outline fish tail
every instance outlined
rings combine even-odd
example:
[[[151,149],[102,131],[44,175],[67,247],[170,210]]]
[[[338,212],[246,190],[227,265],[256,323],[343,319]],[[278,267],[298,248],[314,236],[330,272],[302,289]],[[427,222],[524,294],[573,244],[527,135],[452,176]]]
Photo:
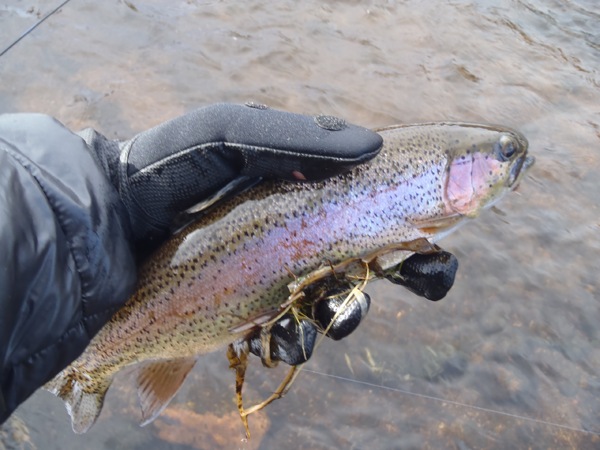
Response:
[[[100,380],[100,382],[94,382],[90,377],[73,366],[69,366],[58,374],[56,377],[44,385],[43,389],[47,390],[63,400],[71,418],[73,431],[78,434],[86,433],[95,422],[101,411],[106,393],[112,382],[112,377],[108,377]]]

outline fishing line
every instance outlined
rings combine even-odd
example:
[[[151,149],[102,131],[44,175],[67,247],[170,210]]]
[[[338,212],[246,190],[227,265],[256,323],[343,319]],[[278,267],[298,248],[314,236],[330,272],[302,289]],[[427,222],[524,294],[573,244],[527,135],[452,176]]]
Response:
[[[22,39],[44,21],[56,12],[67,3],[71,0],[66,0],[53,10],[28,29],[19,37],[1,52],[0,53],[0,57],[2,56]]]
[[[390,391],[419,397],[438,401],[482,411],[506,416],[552,426],[600,436],[600,432],[596,432],[554,423],[532,418],[504,412],[466,404],[441,398],[411,392],[403,390],[370,383],[320,372],[304,368],[303,367],[302,371],[325,376],[332,378],[364,385],[375,388],[384,389]]]

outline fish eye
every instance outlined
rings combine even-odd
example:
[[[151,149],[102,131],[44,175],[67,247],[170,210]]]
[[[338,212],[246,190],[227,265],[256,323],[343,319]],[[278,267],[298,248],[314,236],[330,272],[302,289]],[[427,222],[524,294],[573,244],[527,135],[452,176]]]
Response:
[[[513,138],[504,134],[498,141],[495,145],[494,148],[495,153],[498,155],[500,161],[508,161],[517,151],[517,144]]]

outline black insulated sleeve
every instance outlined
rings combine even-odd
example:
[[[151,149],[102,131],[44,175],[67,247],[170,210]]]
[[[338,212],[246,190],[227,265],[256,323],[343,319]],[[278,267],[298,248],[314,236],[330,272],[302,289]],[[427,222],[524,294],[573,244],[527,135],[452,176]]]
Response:
[[[135,265],[131,251],[128,216],[123,204],[100,164],[83,140],[50,117],[36,114],[0,115],[0,297],[0,386],[4,403],[0,413],[0,422],[4,421],[16,407],[81,353],[91,338],[132,293],[135,283]]]

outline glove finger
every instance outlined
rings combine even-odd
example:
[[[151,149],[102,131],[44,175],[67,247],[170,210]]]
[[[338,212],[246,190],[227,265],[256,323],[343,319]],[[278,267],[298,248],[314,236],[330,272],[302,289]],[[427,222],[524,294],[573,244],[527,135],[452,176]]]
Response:
[[[231,104],[218,104],[199,109],[149,130],[138,136],[129,154],[127,165],[127,176],[132,177],[138,173],[179,154],[188,152],[203,153],[214,151],[218,156],[213,162],[226,165],[231,168],[243,171],[242,175],[280,178],[292,180],[296,178],[291,172],[300,171],[308,181],[320,180],[338,174],[351,167],[374,157],[381,149],[382,139],[377,133],[364,128],[348,124],[343,120],[329,116],[310,116],[268,109]]]

